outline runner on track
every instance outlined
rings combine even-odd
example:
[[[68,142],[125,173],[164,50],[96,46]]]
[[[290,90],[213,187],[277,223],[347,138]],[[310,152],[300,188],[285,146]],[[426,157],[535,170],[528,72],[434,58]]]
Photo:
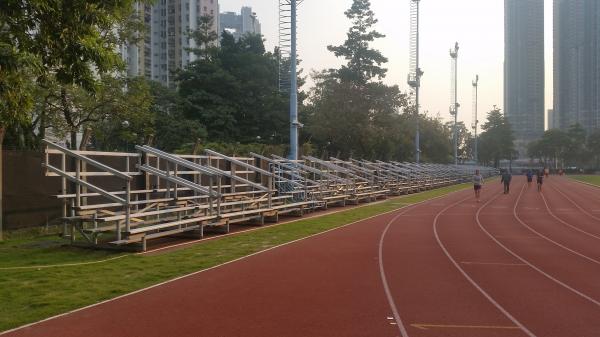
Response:
[[[533,173],[531,169],[529,169],[526,174],[527,178],[528,186],[528,188],[531,186],[533,178]]]
[[[544,172],[543,170],[539,170],[537,174],[537,182],[538,192],[541,192],[542,190],[543,180],[544,176]]]
[[[475,195],[477,202],[480,202],[480,195],[481,189],[484,183],[484,180],[482,175],[481,175],[479,170],[476,170],[472,180],[474,185],[474,189]]]
[[[501,177],[501,183],[504,183],[504,194],[509,194],[510,187],[510,183],[512,179],[512,176],[509,170],[504,170]]]

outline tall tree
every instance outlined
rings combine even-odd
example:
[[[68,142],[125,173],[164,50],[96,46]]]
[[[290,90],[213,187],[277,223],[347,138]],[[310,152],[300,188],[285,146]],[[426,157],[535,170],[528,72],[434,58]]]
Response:
[[[479,156],[481,161],[485,163],[492,163],[495,167],[499,167],[500,161],[504,159],[513,159],[515,154],[514,137],[513,132],[507,119],[499,109],[493,109],[488,114],[487,121],[482,127],[483,132],[480,137],[479,150]]]
[[[371,4],[369,0],[354,0],[350,9],[345,12],[346,17],[351,21],[352,25],[348,31],[346,41],[341,46],[328,46],[328,50],[334,53],[335,57],[342,57],[347,61],[347,65],[342,65],[340,69],[331,70],[340,80],[353,82],[360,85],[364,85],[375,77],[380,80],[386,76],[387,69],[381,67],[381,65],[389,61],[379,51],[370,47],[370,43],[380,38],[384,38],[386,36],[372,29],[378,21],[371,9]]]
[[[330,69],[313,75],[316,84],[310,94],[310,104],[307,108],[307,130],[320,150],[345,157],[356,156],[371,158],[376,157],[385,158],[398,158],[405,154],[397,149],[407,140],[400,131],[405,118],[399,117],[399,112],[407,106],[406,95],[402,94],[397,86],[387,86],[381,82],[387,71],[382,65],[388,61],[379,51],[371,47],[371,43],[385,36],[373,29],[377,22],[368,0],[355,0],[350,9],[344,12],[352,24],[342,45],[327,47],[336,56],[344,59],[347,62],[338,69]]]

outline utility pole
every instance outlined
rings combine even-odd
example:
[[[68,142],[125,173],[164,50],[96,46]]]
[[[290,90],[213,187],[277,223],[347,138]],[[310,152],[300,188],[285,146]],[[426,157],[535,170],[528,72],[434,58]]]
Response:
[[[454,151],[455,165],[458,165],[458,138],[457,121],[458,109],[460,105],[457,101],[457,63],[459,46],[457,41],[454,47],[454,50],[450,50],[451,63],[452,67],[451,93],[451,99],[450,114],[454,116],[453,138],[454,142]]]
[[[407,82],[414,92],[415,118],[416,133],[415,134],[415,159],[416,163],[420,163],[420,136],[419,113],[419,97],[420,79],[423,74],[422,70],[419,67],[419,6],[420,0],[410,0],[410,28],[409,51],[409,73]]]
[[[475,163],[478,164],[478,140],[477,136],[478,126],[479,121],[478,120],[478,87],[479,77],[480,76],[476,75],[475,79],[472,83],[473,87],[473,110],[472,123],[472,127],[474,131],[474,151],[473,155]]]

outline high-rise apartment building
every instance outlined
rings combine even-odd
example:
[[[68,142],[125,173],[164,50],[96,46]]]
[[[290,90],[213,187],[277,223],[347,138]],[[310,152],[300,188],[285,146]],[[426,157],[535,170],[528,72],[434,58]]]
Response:
[[[218,0],[160,0],[152,7],[151,30],[151,79],[162,83],[168,86],[174,86],[173,75],[176,70],[186,66],[194,59],[194,55],[187,50],[196,46],[189,32],[197,29],[202,16],[208,15],[213,17],[213,30],[217,31],[219,15]]]
[[[504,105],[505,115],[510,123],[515,135],[517,149],[522,157],[526,156],[526,148],[528,143],[541,137],[544,131],[544,19],[544,0],[505,0],[505,48],[504,71]]]
[[[565,129],[574,124],[580,124],[587,132],[600,127],[600,0],[554,0],[554,110],[558,120],[558,127]]]
[[[127,44],[120,46],[120,52],[127,68],[126,70],[127,76],[132,77],[142,76],[150,79],[152,66],[151,61],[151,45],[152,47],[150,30],[151,24],[151,7],[152,6],[137,2],[134,4],[135,8],[135,15],[139,16],[143,21],[146,29],[146,31],[139,36],[140,40],[134,44]]]
[[[245,34],[249,33],[254,34],[261,34],[261,25],[251,7],[242,7],[240,14],[233,12],[225,12],[220,14],[220,25],[219,32],[227,31],[233,35],[236,40]]]
[[[138,15],[143,16],[147,31],[143,40],[136,44],[121,46],[121,53],[127,65],[127,75],[132,76],[142,76],[171,87],[175,85],[174,74],[177,70],[186,66],[194,59],[194,54],[188,50],[195,47],[195,41],[190,37],[189,32],[198,29],[201,17],[207,15],[213,17],[213,30],[218,33],[219,21],[219,9],[218,0],[158,0],[152,5],[147,5],[136,3],[136,11]]]

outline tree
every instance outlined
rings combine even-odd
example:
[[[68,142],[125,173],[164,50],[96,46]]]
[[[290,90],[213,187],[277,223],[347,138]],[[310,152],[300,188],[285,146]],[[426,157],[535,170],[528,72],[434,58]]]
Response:
[[[574,124],[569,127],[566,132],[568,139],[566,144],[567,150],[565,155],[565,159],[570,166],[576,166],[583,167],[587,161],[586,138],[586,133],[580,124]]]
[[[514,138],[513,132],[507,119],[501,112],[500,109],[495,108],[488,113],[487,121],[482,127],[483,132],[480,137],[479,146],[479,156],[481,161],[487,164],[492,163],[495,167],[499,167],[500,161],[504,159],[512,159],[515,153]]]
[[[34,87],[24,84],[30,75],[42,89],[51,90],[54,85],[61,85],[59,102],[62,106],[62,114],[71,135],[71,144],[75,145],[76,124],[72,117],[75,112],[69,98],[70,87],[77,87],[91,93],[96,92],[100,76],[114,73],[123,67],[117,46],[129,39],[133,39],[133,34],[138,28],[139,21],[134,16],[134,0],[110,1],[93,0],[61,1],[39,0],[17,1],[8,0],[0,7],[0,54],[8,56],[6,62],[14,66],[2,68],[0,78],[0,97],[9,97],[7,106],[0,106],[3,117],[1,122],[8,126],[14,119],[26,124],[32,120],[27,109],[31,107]],[[11,98],[10,92],[19,89],[23,98],[19,99]],[[19,109],[11,113],[19,118],[10,117],[6,109],[10,107]],[[14,65],[26,66],[25,70]]]
[[[368,0],[355,0],[350,9],[344,13],[352,23],[344,43],[339,46],[329,46],[328,49],[338,57],[345,59],[346,63],[338,69],[331,69],[312,75],[316,83],[310,94],[310,103],[306,111],[307,130],[314,142],[320,150],[347,158],[353,156],[368,158],[402,158],[405,154],[401,149],[406,141],[405,122],[406,118],[399,115],[400,110],[407,107],[406,95],[402,94],[397,86],[387,86],[381,82],[388,71],[380,66],[388,61],[379,51],[371,48],[370,44],[377,39],[385,36],[372,29],[377,22]]]
[[[560,129],[552,129],[546,131],[541,139],[533,142],[528,145],[528,153],[531,158],[537,158],[548,167],[550,161],[554,162],[556,167],[557,166],[564,161],[568,151],[569,141],[569,135]]]
[[[186,118],[182,111],[181,105],[182,103],[181,98],[175,90],[165,87],[158,83],[154,82],[151,85],[151,92],[153,100],[151,109],[155,119],[155,146],[165,151],[172,152],[179,151],[185,148],[192,148],[195,143],[198,139],[204,139],[208,136],[206,130],[202,124],[196,120]]]
[[[194,36],[204,38],[196,40],[202,50],[196,52],[199,58],[178,74],[179,92],[182,99],[183,114],[187,118],[196,121],[205,126],[209,141],[234,142],[250,143],[259,140],[264,142],[275,143],[287,142],[288,135],[281,130],[287,130],[289,99],[278,90],[278,56],[265,50],[263,38],[259,35],[246,34],[237,41],[227,32],[223,32],[220,47],[209,47],[213,44],[209,39],[214,36],[202,31],[210,28],[201,26],[199,31]]]
[[[347,60],[347,65],[342,65],[340,69],[331,70],[339,79],[360,84],[365,84],[375,77],[380,80],[386,76],[387,69],[382,68],[381,65],[389,61],[377,50],[370,48],[369,44],[377,39],[385,37],[385,35],[371,29],[378,21],[375,17],[369,0],[354,0],[350,9],[345,12],[346,17],[351,20],[352,25],[347,34],[347,38],[343,45],[337,46],[328,46],[328,50],[334,53],[335,57],[342,57]]]
[[[590,153],[594,158],[594,164],[596,169],[600,169],[600,129],[597,129],[589,135],[587,139],[587,148],[590,152]]]
[[[473,147],[474,137],[466,126],[464,122],[461,121],[457,123],[458,145],[458,157],[466,160],[473,157]],[[447,128],[451,138],[453,144],[453,138],[454,122],[447,122],[445,126]]]

